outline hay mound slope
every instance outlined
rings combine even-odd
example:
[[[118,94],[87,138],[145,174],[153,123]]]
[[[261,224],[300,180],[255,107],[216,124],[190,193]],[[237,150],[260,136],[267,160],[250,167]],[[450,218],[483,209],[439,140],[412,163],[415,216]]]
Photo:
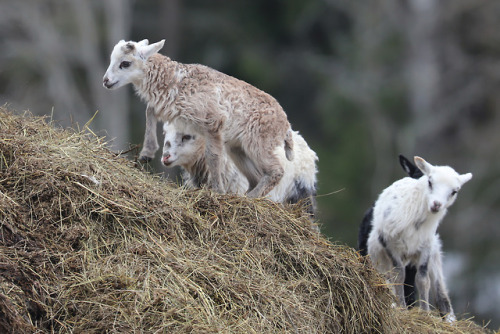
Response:
[[[18,116],[1,107],[0,115],[0,333],[101,333],[106,332],[287,333],[484,333],[484,329],[465,319],[452,326],[433,315],[416,311],[409,312],[389,307],[393,300],[381,278],[350,248],[333,244],[311,231],[309,221],[297,206],[284,207],[265,200],[253,200],[242,197],[214,194],[207,191],[187,191],[135,168],[131,162],[108,151],[103,139],[87,133],[57,129],[44,119],[27,115]]]

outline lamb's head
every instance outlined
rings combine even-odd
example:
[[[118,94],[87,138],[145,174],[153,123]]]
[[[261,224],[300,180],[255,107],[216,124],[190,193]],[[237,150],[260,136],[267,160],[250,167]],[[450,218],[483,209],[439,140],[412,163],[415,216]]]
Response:
[[[162,162],[166,167],[182,166],[188,169],[197,163],[203,156],[205,152],[205,142],[204,137],[195,131],[194,127],[178,122],[174,124],[166,122],[163,127],[164,135],[164,142]]]
[[[146,39],[139,42],[120,40],[115,46],[110,57],[110,64],[103,78],[103,86],[108,89],[115,89],[123,86],[129,83],[137,84],[141,82],[145,74],[145,64],[148,58],[160,50],[164,44],[164,40],[153,44],[149,44],[148,40]]]
[[[472,173],[463,174],[459,174],[452,168],[448,166],[433,166],[420,157],[415,157],[414,160],[417,167],[421,170],[424,175],[422,181],[427,183],[426,187],[428,210],[433,213],[437,213],[448,208],[453,204],[462,185],[472,178]]]

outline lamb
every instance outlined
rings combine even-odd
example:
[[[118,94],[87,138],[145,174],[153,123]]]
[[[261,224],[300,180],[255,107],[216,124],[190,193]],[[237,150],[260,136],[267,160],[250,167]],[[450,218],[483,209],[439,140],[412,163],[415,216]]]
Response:
[[[283,147],[278,145],[275,149],[275,153],[284,167],[284,174],[278,185],[269,192],[266,197],[276,202],[283,203],[296,203],[302,200],[306,202],[309,214],[314,217],[316,206],[315,198],[316,194],[317,170],[316,164],[318,158],[315,152],[311,150],[302,136],[294,130],[292,136],[295,153],[301,158],[295,159],[291,162],[286,159]],[[164,124],[164,142],[162,162],[166,167],[180,166],[184,169],[183,178],[185,185],[190,188],[198,188],[205,184],[211,171],[206,161],[205,151],[206,139],[191,124],[179,121]],[[223,185],[225,192],[237,194],[244,194],[249,186],[248,182],[228,156],[224,153],[221,157],[222,165]]]
[[[293,157],[293,142],[291,138],[291,128],[286,115],[279,103],[271,96],[247,83],[202,65],[196,64],[183,64],[157,53],[164,45],[164,40],[151,44],[146,40],[138,42],[120,40],[111,53],[110,64],[103,78],[103,86],[108,89],[116,89],[131,82],[140,97],[147,102],[145,139],[141,157],[151,160],[159,147],[155,133],[157,121],[170,122],[179,119],[191,124],[206,138],[205,156],[210,172],[206,183],[217,192],[223,192],[221,170],[221,157],[225,146],[230,157],[249,183],[248,197],[259,197],[268,194],[279,182],[283,176],[284,168],[282,162],[275,152],[278,147],[284,146],[287,159],[291,161]]]
[[[373,206],[366,211],[359,229],[357,249],[362,256],[367,256],[367,241],[373,225],[373,211],[374,207]],[[404,293],[406,305],[411,307],[415,302],[415,284],[416,268],[411,265],[406,265],[405,270]],[[424,174],[403,155],[399,155],[399,161],[402,168],[411,178],[418,179]]]
[[[433,166],[420,157],[414,157],[415,164],[424,174],[419,180],[407,177],[397,181],[383,191],[376,202],[373,211],[373,227],[368,239],[368,253],[375,268],[381,273],[385,274],[388,281],[394,288],[398,303],[404,308],[405,304],[403,284],[405,280],[405,266],[412,265],[418,269],[415,279],[420,301],[419,306],[425,310],[429,310],[429,294],[432,293],[440,313],[447,321],[452,322],[456,320],[446,288],[442,272],[441,249],[441,243],[437,233],[437,229],[447,210],[454,202],[462,185],[469,181],[472,177],[471,173],[460,175],[448,166]]]

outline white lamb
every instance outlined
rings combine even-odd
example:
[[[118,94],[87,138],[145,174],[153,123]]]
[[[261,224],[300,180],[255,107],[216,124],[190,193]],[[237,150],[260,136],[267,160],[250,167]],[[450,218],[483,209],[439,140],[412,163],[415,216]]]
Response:
[[[268,198],[276,202],[285,203],[295,203],[305,199],[309,212],[313,217],[315,212],[316,178],[317,170],[316,163],[318,158],[315,152],[311,150],[302,136],[294,130],[292,136],[295,153],[297,158],[291,162],[286,159],[283,147],[279,146],[275,148],[275,154],[280,160],[284,168],[284,174],[278,185],[267,194]],[[162,162],[166,167],[180,166],[184,169],[183,178],[186,185],[191,188],[198,188],[207,183],[208,177],[211,172],[206,162],[205,151],[206,139],[191,124],[179,121],[164,124],[164,142]],[[229,193],[244,194],[249,186],[247,179],[241,174],[230,158],[224,154],[221,156],[222,164],[223,188]]]
[[[284,173],[283,161],[275,154],[277,147],[285,147],[287,159],[293,160],[293,151],[290,125],[282,108],[273,97],[247,83],[200,64],[183,64],[157,53],[164,46],[164,40],[150,45],[147,40],[137,42],[121,40],[113,49],[110,60],[110,64],[103,78],[104,88],[113,89],[132,83],[138,95],[149,104],[146,110],[146,131],[141,157],[151,159],[158,148],[156,133],[156,121],[170,122],[178,118],[192,125],[206,138],[205,157],[210,170],[207,182],[210,187],[219,192],[223,192],[221,176],[221,157],[225,146],[229,155],[246,178],[250,185],[248,195],[252,197],[264,196],[278,184]]]
[[[368,240],[368,252],[376,269],[385,275],[395,291],[399,304],[405,307],[404,289],[403,284],[405,280],[405,266],[410,265],[416,266],[417,270],[415,281],[420,299],[420,307],[425,310],[429,310],[429,293],[434,298],[436,305],[442,316],[446,316],[446,320],[451,322],[456,319],[449,299],[442,272],[441,249],[441,243],[437,231],[438,226],[445,215],[448,207],[453,204],[462,185],[472,178],[472,174],[468,173],[461,175],[448,166],[433,166],[420,157],[414,157],[415,164],[424,174],[419,180],[407,177],[397,181],[383,191],[374,206],[373,221],[373,227]]]

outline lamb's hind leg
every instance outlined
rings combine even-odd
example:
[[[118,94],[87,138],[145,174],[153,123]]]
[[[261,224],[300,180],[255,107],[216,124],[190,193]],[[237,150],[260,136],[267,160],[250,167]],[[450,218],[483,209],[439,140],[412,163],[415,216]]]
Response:
[[[444,282],[442,278],[435,281],[435,283],[436,305],[442,317],[445,317],[446,321],[450,322],[450,323],[455,321],[456,317],[453,310]]]
[[[445,317],[446,321],[450,322],[454,322],[456,319],[447,291],[442,271],[441,254],[440,252],[436,252],[436,254],[433,254],[430,270],[431,282],[431,287],[434,293],[436,305],[442,317]]]
[[[405,278],[404,287],[405,301],[407,306],[409,307],[413,307],[415,303],[416,300],[415,281],[417,269],[416,267],[410,264],[406,266],[405,271]]]
[[[266,152],[266,154],[262,154],[259,162],[257,159],[253,159],[255,164],[257,162],[257,168],[262,171],[262,176],[255,187],[247,194],[250,197],[262,197],[268,194],[280,181],[284,173],[284,169],[279,159],[271,152]]]
[[[261,176],[261,174],[252,160],[248,158],[248,157],[241,147],[242,146],[228,146],[228,152],[230,157],[241,173],[247,178],[249,185],[248,192],[255,188]]]

